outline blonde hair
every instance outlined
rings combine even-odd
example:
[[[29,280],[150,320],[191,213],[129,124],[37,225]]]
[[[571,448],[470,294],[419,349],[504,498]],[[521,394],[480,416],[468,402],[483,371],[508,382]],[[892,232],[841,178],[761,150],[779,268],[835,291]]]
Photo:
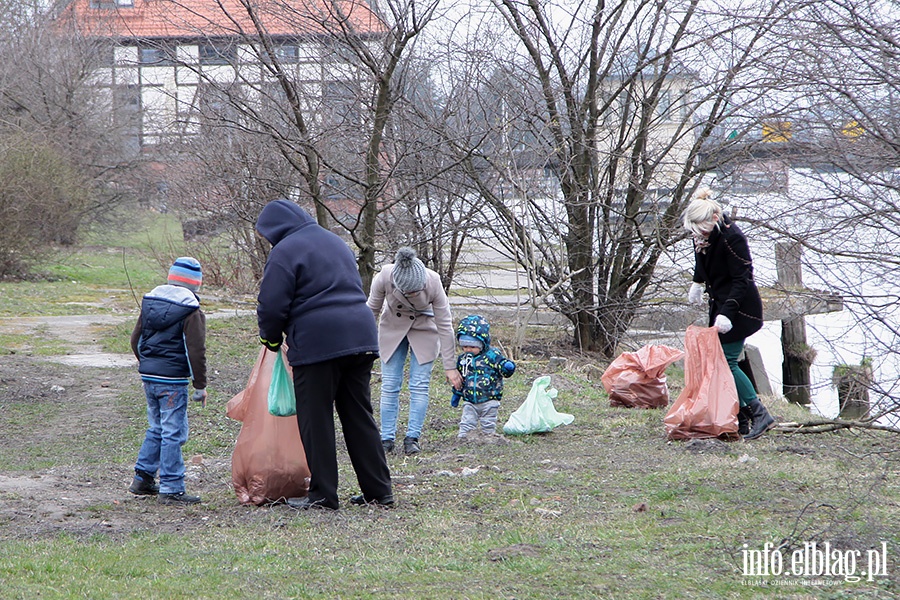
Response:
[[[704,234],[700,227],[703,223],[708,223],[713,220],[713,216],[717,215],[719,219],[716,224],[717,227],[721,221],[723,210],[720,204],[711,198],[712,194],[711,188],[703,187],[696,191],[692,200],[685,209],[682,214],[682,221],[685,229],[695,235],[700,236]]]

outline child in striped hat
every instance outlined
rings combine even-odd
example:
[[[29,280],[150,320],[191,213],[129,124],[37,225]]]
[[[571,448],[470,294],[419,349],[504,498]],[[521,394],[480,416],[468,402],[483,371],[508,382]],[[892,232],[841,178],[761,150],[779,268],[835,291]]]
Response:
[[[202,271],[199,261],[190,257],[180,257],[175,260],[168,273],[167,284],[157,286],[143,297],[139,316],[131,336],[132,349],[139,362],[139,371],[143,384],[147,405],[148,427],[135,464],[135,474],[129,490],[132,494],[157,496],[160,504],[180,505],[200,503],[201,498],[185,493],[185,467],[181,447],[188,439],[187,405],[189,383],[195,387],[194,399],[205,402],[207,381],[205,339],[206,333],[205,316],[196,293],[202,282]]]
[[[197,260],[191,257],[180,257],[175,260],[168,273],[168,284],[186,288],[196,293],[202,283],[202,272],[200,264]]]

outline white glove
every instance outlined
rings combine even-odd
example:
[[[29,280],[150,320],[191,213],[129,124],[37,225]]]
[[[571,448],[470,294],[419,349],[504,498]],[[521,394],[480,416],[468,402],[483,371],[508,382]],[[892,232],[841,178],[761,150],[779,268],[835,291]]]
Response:
[[[717,328],[720,333],[724,334],[729,332],[733,327],[732,323],[729,318],[721,314],[716,316],[713,326]]]
[[[692,304],[703,304],[703,299],[704,285],[694,282],[690,286],[688,294],[688,302]]]

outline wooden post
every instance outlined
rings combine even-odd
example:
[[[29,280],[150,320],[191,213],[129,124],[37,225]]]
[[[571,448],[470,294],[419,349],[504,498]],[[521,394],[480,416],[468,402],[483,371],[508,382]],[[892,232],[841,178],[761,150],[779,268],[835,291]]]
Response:
[[[802,315],[791,319],[782,320],[782,331],[781,335],[783,354],[783,392],[786,400],[807,406],[810,402],[810,367],[815,357],[815,351],[807,345],[805,319]],[[790,241],[776,243],[776,264],[778,283],[788,292],[802,288],[801,260],[802,249],[799,243]]]
[[[840,418],[855,420],[864,419],[868,414],[870,408],[869,397],[869,389],[872,379],[872,370],[870,362],[864,359],[859,366],[853,365],[839,365],[834,367],[832,380],[838,391],[840,412],[839,413]]]

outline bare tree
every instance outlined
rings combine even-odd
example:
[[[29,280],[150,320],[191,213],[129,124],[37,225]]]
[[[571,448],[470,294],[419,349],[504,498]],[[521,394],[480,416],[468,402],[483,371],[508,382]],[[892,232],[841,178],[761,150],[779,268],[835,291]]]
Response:
[[[400,201],[387,179],[397,166],[388,138],[392,115],[403,88],[404,64],[414,41],[431,19],[437,3],[412,0],[379,3],[339,2],[261,4],[244,0],[234,3],[220,3],[203,24],[192,24],[197,39],[229,36],[252,54],[227,77],[189,61],[178,60],[183,67],[193,69],[200,82],[194,107],[199,119],[208,126],[231,130],[228,135],[243,148],[250,147],[247,137],[255,137],[279,153],[277,186],[273,171],[267,184],[251,186],[255,192],[289,190],[289,197],[311,204],[321,225],[347,233],[358,250],[359,271],[367,289],[375,272],[379,216]],[[251,202],[232,212],[251,215],[274,196],[251,196],[240,194],[225,202]],[[211,150],[202,135],[192,152]],[[290,167],[294,174],[285,176],[282,166]],[[203,97],[216,97],[220,101],[204,101]],[[255,176],[251,172],[243,172],[245,179]]]
[[[900,270],[896,249],[900,241],[900,110],[900,25],[897,2],[852,2],[831,0],[799,6],[782,25],[779,46],[759,59],[759,69],[779,82],[780,96],[791,100],[773,108],[768,104],[758,103],[758,132],[767,118],[785,124],[779,143],[757,143],[757,156],[776,156],[791,169],[789,185],[778,193],[771,193],[749,219],[760,232],[769,232],[774,239],[791,240],[803,250],[803,269],[808,285],[831,290],[844,298],[844,314],[826,319],[809,319],[815,327],[828,327],[820,333],[834,359],[872,364],[874,377],[869,387],[877,402],[868,417],[872,421],[900,408],[897,384],[900,362],[895,343],[900,332],[900,286],[896,285]]]
[[[0,194],[3,216],[3,269],[8,275],[56,245],[75,242],[80,226],[88,220],[104,218],[123,196],[121,189],[114,185],[129,165],[117,155],[119,135],[108,119],[108,113],[91,98],[90,74],[111,48],[60,29],[43,3],[9,2],[0,11],[0,124],[0,169],[3,173]]]
[[[611,356],[642,305],[659,292],[655,289],[657,264],[681,234],[676,221],[692,188],[713,163],[704,160],[718,125],[737,114],[765,89],[750,79],[754,62],[766,47],[766,36],[788,11],[788,4],[777,1],[738,12],[701,10],[698,2],[682,1],[575,4],[495,1],[493,5],[510,37],[494,27],[486,30],[491,39],[480,46],[496,49],[478,87],[482,100],[470,100],[464,132],[447,136],[498,224],[493,242],[528,270],[540,296],[572,322],[578,347]]]

